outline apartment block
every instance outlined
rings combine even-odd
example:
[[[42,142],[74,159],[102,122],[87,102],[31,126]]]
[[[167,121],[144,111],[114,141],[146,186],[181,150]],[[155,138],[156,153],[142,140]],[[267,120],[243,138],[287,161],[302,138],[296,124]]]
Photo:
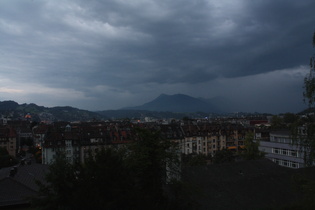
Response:
[[[297,145],[294,145],[292,140],[290,131],[286,130],[281,130],[283,131],[274,131],[270,132],[270,138],[268,139],[259,139],[260,134],[258,134],[256,140],[259,140],[260,144],[259,149],[260,151],[265,152],[265,157],[282,166],[292,168],[300,168],[305,167],[303,156],[304,156],[303,151],[301,151]]]
[[[11,156],[16,157],[16,152],[17,140],[17,136],[16,132],[13,128],[9,126],[5,126],[0,128],[0,147],[5,148]]]

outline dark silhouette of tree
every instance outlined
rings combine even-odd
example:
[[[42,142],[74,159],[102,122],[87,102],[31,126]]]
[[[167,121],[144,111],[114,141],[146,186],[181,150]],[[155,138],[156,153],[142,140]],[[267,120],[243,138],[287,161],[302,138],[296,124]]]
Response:
[[[138,191],[136,191],[142,199],[141,200],[141,206],[145,208],[156,209],[160,209],[167,206],[167,199],[164,193],[163,189],[168,178],[174,174],[179,173],[176,166],[179,164],[178,155],[173,144],[168,140],[161,139],[159,132],[142,129],[137,129],[138,139],[134,144],[130,145],[129,150],[130,152],[126,160],[129,168],[132,174],[135,178],[135,183]]]
[[[207,159],[211,159],[206,156],[207,155],[201,154],[182,154],[181,158],[183,167],[184,166],[202,166],[207,165]]]
[[[224,149],[220,150],[216,151],[216,152],[213,158],[213,163],[217,164],[220,163],[233,162],[235,161],[235,157],[232,151],[227,149]]]
[[[273,117],[272,115],[271,124],[271,128],[275,130],[286,128],[286,126],[283,121],[283,120],[280,116],[274,115]]]
[[[255,143],[254,138],[254,133],[250,132],[246,134],[245,139],[245,149],[242,154],[245,160],[252,160],[259,159],[263,157],[264,157],[264,153],[260,151],[259,150],[259,143],[257,140]]]
[[[45,209],[49,210],[56,209],[71,209],[73,202],[73,197],[74,193],[77,189],[78,183],[76,177],[76,166],[72,165],[67,161],[65,156],[63,153],[59,153],[56,158],[54,162],[49,167],[50,172],[47,174],[46,179],[47,184],[39,183],[40,189],[41,199],[36,200],[35,205],[40,207],[40,209]]]
[[[8,167],[13,165],[17,163],[17,160],[13,157],[10,155],[9,154],[6,148],[0,147],[0,170],[3,167]]]
[[[95,160],[91,155],[89,160],[87,160],[86,164],[80,168],[77,179],[79,188],[74,194],[73,198],[74,200],[73,209],[79,209],[83,207],[86,209],[90,208],[97,209],[130,209],[132,206],[132,201],[136,199],[134,192],[135,191],[134,180],[125,164],[123,155],[119,150],[107,149],[103,149],[95,156]]]
[[[293,113],[285,113],[283,117],[283,122],[286,124],[292,124],[298,121],[299,120],[299,116]]]
[[[305,118],[295,124],[295,126],[292,126],[292,133],[293,139],[295,144],[299,146],[300,150],[304,155],[304,161],[306,166],[312,166],[314,162],[315,158],[315,119],[313,114],[308,113]],[[304,82],[304,90],[303,94],[305,103],[307,103],[310,109],[314,109],[315,97],[315,54],[310,59],[310,70],[309,74],[305,77]],[[313,44],[313,47],[315,47],[315,33],[314,31],[312,40]]]
[[[304,100],[308,105],[310,107],[314,107],[315,97],[315,74],[314,76],[315,70],[315,55],[312,55],[310,59],[310,71],[308,75],[304,78],[304,93],[303,91]],[[315,33],[314,31],[312,42],[314,48],[315,46]]]
[[[104,149],[99,151],[95,157],[91,156],[86,160],[84,164],[73,165],[69,164],[63,154],[59,154],[54,163],[50,165],[50,170],[46,178],[47,184],[40,184],[41,188],[41,199],[34,199],[34,206],[43,209],[175,209],[179,208],[182,209],[175,199],[171,199],[173,193],[177,193],[174,198],[184,197],[177,191],[180,181],[167,181],[168,170],[172,169],[172,163],[178,164],[178,156],[173,150],[173,144],[168,141],[160,139],[160,134],[149,130],[136,130],[139,139],[130,145],[125,149]]]
[[[303,198],[299,201],[296,203],[292,204],[292,205],[287,207],[286,209],[301,209],[310,210],[315,209],[315,182],[313,178],[306,177],[305,175],[299,174],[295,174],[297,175],[293,175],[292,178],[293,186],[297,192],[298,193],[303,195]]]

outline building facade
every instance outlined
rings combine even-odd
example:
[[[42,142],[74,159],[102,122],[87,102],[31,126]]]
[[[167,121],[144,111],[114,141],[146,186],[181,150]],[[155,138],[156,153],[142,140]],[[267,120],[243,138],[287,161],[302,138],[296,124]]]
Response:
[[[6,126],[1,128],[0,129],[0,147],[5,148],[8,152],[10,156],[15,157],[16,157],[16,152],[17,152],[16,148],[17,144],[17,135],[15,130],[11,127]]]
[[[268,139],[259,139],[260,134],[256,135],[256,140],[259,140],[260,143],[259,150],[265,153],[265,157],[271,160],[277,164],[285,167],[294,168],[300,168],[305,167],[303,156],[304,156],[303,151],[300,150],[298,146],[294,145],[290,134],[290,131],[272,131],[274,132],[270,132],[270,138]]]

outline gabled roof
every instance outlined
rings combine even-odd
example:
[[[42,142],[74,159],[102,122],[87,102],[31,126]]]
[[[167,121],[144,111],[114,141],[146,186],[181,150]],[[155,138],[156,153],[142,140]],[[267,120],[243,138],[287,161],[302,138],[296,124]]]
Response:
[[[39,188],[35,181],[36,180],[40,181],[45,184],[45,178],[44,180],[45,175],[48,170],[48,167],[49,166],[35,163],[30,164],[32,165],[23,165],[17,166],[17,172],[15,176],[9,177],[10,168],[1,168],[0,187],[0,209],[5,207],[29,204],[31,197],[37,196],[37,191],[38,193]]]
[[[303,195],[295,190],[293,187],[292,177],[297,174],[305,173],[305,169],[293,169],[282,167],[265,158],[259,160],[243,161],[230,163],[218,164],[200,167],[191,167],[184,170],[182,179],[190,183],[199,193],[195,193],[193,199],[200,204],[200,209],[250,209],[278,209],[301,199]],[[314,176],[315,168],[308,168],[310,171],[306,171],[314,181]]]
[[[24,185],[17,181],[13,178],[8,177],[1,180],[0,181],[0,208],[12,206],[16,205],[27,204],[29,203],[29,199],[33,196],[34,196],[38,195],[36,191]]]

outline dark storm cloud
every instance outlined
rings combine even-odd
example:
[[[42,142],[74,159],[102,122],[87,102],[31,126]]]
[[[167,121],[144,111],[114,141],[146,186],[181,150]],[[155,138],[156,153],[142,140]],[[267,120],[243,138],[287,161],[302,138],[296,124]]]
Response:
[[[266,78],[261,75],[282,70],[304,72],[305,68],[295,69],[308,63],[308,57],[312,54],[311,37],[314,30],[315,13],[314,15],[315,2],[311,0],[295,1],[274,1],[270,0],[260,1],[244,1],[197,0],[193,1],[171,0],[154,1],[144,0],[72,1],[6,0],[0,2],[0,67],[4,93],[23,93],[25,98],[29,90],[31,95],[52,94],[58,95],[60,103],[64,103],[71,93],[70,99],[83,107],[100,109],[120,106],[124,107],[126,102],[132,104],[147,102],[163,92],[171,94],[181,92],[195,96],[212,97],[221,92],[229,95],[224,90],[229,84],[217,83],[232,78],[236,81],[249,82],[241,77]],[[276,85],[288,84],[286,78],[280,77]],[[303,79],[303,74],[294,80],[294,84]],[[89,102],[101,104],[99,106],[89,105]],[[216,88],[210,88],[213,84],[217,84]],[[105,98],[113,98],[105,103]],[[192,95],[197,92],[203,95]],[[283,97],[291,97],[283,93]],[[247,94],[252,97],[256,94]]]

